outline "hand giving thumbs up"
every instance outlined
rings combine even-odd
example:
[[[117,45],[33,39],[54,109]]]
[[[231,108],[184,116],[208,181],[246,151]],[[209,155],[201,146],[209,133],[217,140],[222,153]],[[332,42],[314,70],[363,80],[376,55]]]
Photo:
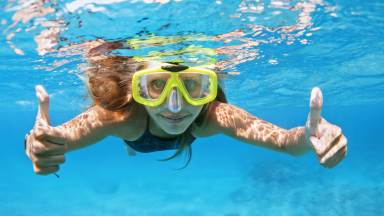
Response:
[[[310,112],[306,124],[306,132],[307,142],[309,142],[315,151],[319,159],[322,166],[329,168],[336,166],[345,156],[347,151],[347,141],[346,137],[342,133],[341,128],[328,122],[323,118],[321,116],[322,107],[323,103],[323,97],[320,88],[316,87],[312,89],[310,101]]]
[[[49,111],[49,96],[41,84],[35,87],[36,93],[39,103],[38,110],[35,123],[33,130],[26,136],[25,145],[25,151],[27,155],[31,160],[33,164],[33,168],[35,173],[41,175],[45,175],[53,173],[59,171],[59,165],[65,162],[64,154],[66,151],[66,140],[63,132],[54,127],[50,126]]]

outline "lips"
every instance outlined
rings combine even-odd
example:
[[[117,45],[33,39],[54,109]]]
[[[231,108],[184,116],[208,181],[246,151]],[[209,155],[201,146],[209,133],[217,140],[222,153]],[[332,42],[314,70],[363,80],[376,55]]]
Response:
[[[174,121],[180,121],[187,117],[188,116],[190,115],[185,114],[187,115],[161,115],[163,118]]]

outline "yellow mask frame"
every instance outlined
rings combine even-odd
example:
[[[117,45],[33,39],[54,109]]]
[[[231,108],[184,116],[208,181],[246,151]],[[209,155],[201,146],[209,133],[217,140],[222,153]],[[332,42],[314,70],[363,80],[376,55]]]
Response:
[[[216,72],[206,69],[199,67],[190,67],[182,65],[173,65],[169,66],[164,66],[150,69],[146,69],[135,72],[132,79],[132,93],[133,99],[137,102],[146,106],[158,106],[162,104],[170,94],[171,90],[174,88],[178,89],[181,93],[186,101],[190,104],[194,106],[198,106],[203,105],[212,101],[216,98],[217,94],[218,83],[217,78]],[[150,74],[159,73],[169,73],[170,77],[167,81],[163,90],[159,97],[155,99],[149,99],[145,98],[140,95],[140,80],[142,76]],[[179,74],[186,73],[196,73],[200,74],[207,75],[209,79],[209,93],[206,97],[202,98],[192,98],[184,85],[182,80],[179,78]]]

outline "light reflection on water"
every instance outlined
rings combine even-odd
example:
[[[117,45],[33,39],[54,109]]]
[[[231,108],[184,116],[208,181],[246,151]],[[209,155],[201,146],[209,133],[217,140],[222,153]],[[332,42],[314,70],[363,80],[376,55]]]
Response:
[[[366,46],[361,37],[354,41],[352,36],[369,21],[365,18],[381,20],[376,13],[368,13],[366,8],[355,8],[329,1],[317,0],[297,1],[279,0],[205,1],[129,0],[96,0],[80,1],[11,1],[3,5],[1,28],[8,48],[3,50],[14,58],[27,59],[24,71],[32,66],[36,72],[41,73],[34,82],[26,85],[31,89],[36,83],[43,82],[50,87],[50,91],[72,101],[74,106],[82,102],[74,98],[83,94],[84,90],[78,65],[84,62],[82,55],[100,41],[110,41],[123,40],[136,41],[136,45],[118,53],[125,55],[138,55],[142,57],[166,56],[167,60],[181,58],[193,61],[216,58],[216,64],[220,69],[235,75],[226,80],[226,88],[229,99],[248,108],[260,106],[306,106],[311,87],[317,85],[323,88],[330,97],[328,104],[340,104],[379,103],[383,101],[383,97],[365,95],[364,99],[355,99],[356,93],[350,86],[367,86],[375,92],[383,89],[383,73],[379,71],[370,76],[376,69],[384,64],[375,62],[376,51],[367,53],[360,50]],[[370,66],[367,77],[356,76],[353,68],[365,68],[367,61]],[[17,99],[17,104],[34,104],[28,95]],[[357,19],[362,22],[356,26],[350,24]],[[214,53],[200,51],[206,48],[211,49]],[[20,57],[12,56],[10,49]],[[162,39],[153,42],[154,36]],[[378,36],[372,32],[373,41]],[[366,27],[365,32],[373,30]],[[52,73],[45,75],[45,70]],[[368,5],[373,8],[378,5]],[[74,92],[73,87],[79,89]]]
[[[384,4],[380,1],[341,0],[337,1],[308,0],[302,1],[224,1],[157,1],[153,0],[109,1],[62,1],[56,2],[30,1],[1,1],[0,29],[4,40],[0,40],[0,92],[0,104],[6,118],[4,125],[5,135],[3,157],[11,158],[0,186],[5,212],[15,214],[15,209],[37,215],[54,213],[58,215],[73,211],[80,215],[103,214],[125,215],[138,213],[152,215],[165,207],[177,209],[176,215],[180,215],[180,209],[188,212],[185,205],[202,211],[190,213],[197,216],[203,212],[213,212],[224,215],[253,215],[257,211],[271,216],[281,211],[289,215],[319,215],[340,214],[383,215],[383,188],[382,163],[379,144],[383,142],[377,135],[381,117],[380,106],[357,106],[332,108],[331,105],[381,104],[384,98],[383,19]],[[60,123],[73,117],[73,112],[61,115],[62,111],[80,110],[85,105],[82,97],[86,92],[79,67],[84,63],[82,53],[102,41],[124,40],[135,41],[135,49],[124,49],[116,51],[121,55],[137,55],[149,57],[154,51],[165,53],[176,50],[191,50],[191,46],[200,46],[197,51],[209,48],[200,59],[207,57],[218,58],[221,69],[234,74],[226,79],[226,91],[230,101],[252,112],[262,107],[283,107],[266,113],[257,112],[268,120],[286,125],[298,124],[304,109],[296,109],[292,106],[307,106],[310,88],[317,84],[323,89],[326,117],[341,125],[351,144],[350,154],[335,171],[321,169],[313,155],[308,155],[312,163],[295,158],[285,163],[271,159],[279,156],[272,152],[247,149],[245,145],[216,137],[205,140],[193,149],[209,155],[193,161],[190,168],[182,173],[169,173],[168,166],[143,156],[125,167],[125,153],[116,144],[120,141],[114,140],[98,149],[90,148],[91,158],[73,154],[64,171],[59,190],[57,178],[28,178],[32,174],[25,171],[30,164],[18,146],[22,146],[23,131],[29,130],[34,117],[32,112],[19,112],[20,109],[36,110],[37,106],[33,88],[36,83],[43,83],[51,94],[53,115]],[[75,189],[79,196],[66,202],[59,202],[65,211],[57,211],[57,200],[66,200]],[[154,36],[159,36],[161,43],[155,43]],[[121,179],[129,179],[129,187]],[[152,209],[148,209],[148,199],[152,205]],[[95,156],[98,151],[105,157]],[[222,147],[223,142],[232,146]],[[246,181],[239,179],[246,174]],[[216,206],[226,206],[218,210]],[[115,160],[120,155],[121,161]],[[88,207],[82,208],[84,202]]]

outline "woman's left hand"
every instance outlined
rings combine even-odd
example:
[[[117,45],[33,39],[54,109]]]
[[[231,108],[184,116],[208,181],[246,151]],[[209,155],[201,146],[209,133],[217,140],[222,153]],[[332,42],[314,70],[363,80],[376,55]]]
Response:
[[[319,159],[322,166],[329,168],[336,166],[345,156],[347,151],[347,141],[346,137],[342,133],[341,128],[328,122],[323,118],[321,116],[323,101],[322,93],[320,88],[316,87],[312,89],[310,103],[310,112],[306,124],[306,134],[307,142],[309,142],[315,151]]]

